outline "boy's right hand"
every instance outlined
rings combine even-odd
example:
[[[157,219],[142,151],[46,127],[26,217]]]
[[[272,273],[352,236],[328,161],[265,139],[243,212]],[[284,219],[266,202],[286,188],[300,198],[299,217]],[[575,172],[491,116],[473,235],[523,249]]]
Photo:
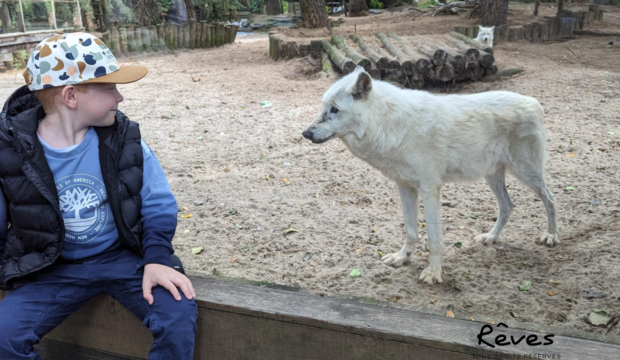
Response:
[[[181,297],[177,288],[177,287],[181,289],[188,300],[195,298],[196,296],[192,283],[187,277],[170,267],[159,264],[148,264],[144,266],[143,289],[143,298],[151,305],[153,304],[154,300],[152,293],[152,288],[159,285],[169,290],[170,292],[177,301],[181,301]]]

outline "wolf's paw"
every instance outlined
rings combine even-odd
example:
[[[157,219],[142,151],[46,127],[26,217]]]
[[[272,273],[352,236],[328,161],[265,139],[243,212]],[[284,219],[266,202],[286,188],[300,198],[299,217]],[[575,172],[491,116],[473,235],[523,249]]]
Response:
[[[401,248],[401,251],[383,256],[381,259],[385,264],[397,268],[401,266],[408,260],[410,255],[411,255],[411,251],[403,251]]]
[[[558,234],[556,233],[554,234],[543,234],[540,239],[540,240],[537,241],[538,244],[552,247],[559,244],[560,243]]]
[[[475,241],[483,244],[484,245],[489,245],[495,243],[497,240],[497,236],[492,236],[491,233],[484,233],[486,234],[481,234],[476,237],[475,240]]]
[[[430,265],[425,269],[423,271],[419,279],[419,280],[431,285],[435,283],[442,283],[441,273],[442,273],[441,265],[438,265],[434,266]]]

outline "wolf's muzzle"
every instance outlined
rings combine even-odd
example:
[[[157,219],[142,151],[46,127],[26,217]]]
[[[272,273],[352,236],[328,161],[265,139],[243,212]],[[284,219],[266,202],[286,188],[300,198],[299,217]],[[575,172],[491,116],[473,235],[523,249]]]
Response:
[[[312,141],[314,140],[314,136],[313,132],[307,130],[302,133],[302,136],[307,139]]]

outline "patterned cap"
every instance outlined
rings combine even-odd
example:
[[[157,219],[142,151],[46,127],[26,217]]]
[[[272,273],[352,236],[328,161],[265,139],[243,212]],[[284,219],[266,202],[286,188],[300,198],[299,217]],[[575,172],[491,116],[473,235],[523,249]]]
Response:
[[[141,79],[148,73],[148,68],[141,66],[126,66],[120,67],[110,49],[98,38],[92,34],[80,32],[81,33],[56,34],[40,42],[29,58],[27,68],[24,72],[24,77],[28,86],[31,91],[81,83],[110,83],[121,84],[134,82]]]

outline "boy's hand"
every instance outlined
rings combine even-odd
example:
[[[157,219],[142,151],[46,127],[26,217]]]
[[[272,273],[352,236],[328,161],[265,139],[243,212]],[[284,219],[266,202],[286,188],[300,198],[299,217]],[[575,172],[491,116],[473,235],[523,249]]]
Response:
[[[177,287],[181,289],[187,299],[193,299],[196,295],[190,280],[184,275],[170,267],[158,264],[148,264],[144,266],[143,289],[143,298],[152,306],[154,299],[151,291],[153,287],[160,285],[169,290],[176,300],[180,301],[181,297],[177,289]]]

